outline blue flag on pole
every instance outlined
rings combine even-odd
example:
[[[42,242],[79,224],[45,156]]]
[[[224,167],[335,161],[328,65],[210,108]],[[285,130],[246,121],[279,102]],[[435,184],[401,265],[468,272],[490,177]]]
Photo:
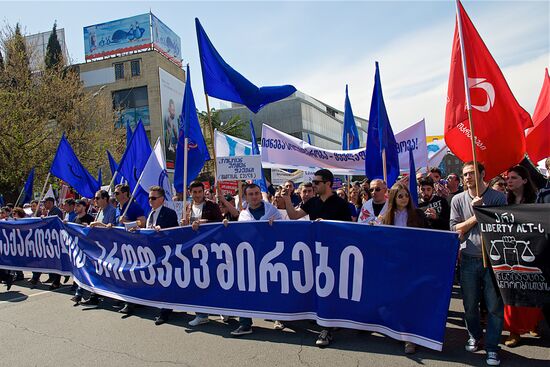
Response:
[[[24,188],[24,196],[21,202],[23,204],[28,203],[32,200],[33,194],[33,184],[34,178],[35,168],[33,167],[30,172],[26,181]]]
[[[186,135],[188,140],[187,185],[193,181],[198,175],[202,169],[206,160],[210,160],[209,154],[200,126],[191,85],[190,70],[187,64],[187,80],[184,94],[182,112],[179,129],[179,137],[176,152],[174,179],[174,186],[177,192],[183,192],[184,158],[184,141]]]
[[[256,113],[267,104],[286,98],[295,92],[296,88],[291,85],[258,87],[252,83],[226,63],[214,47],[201,25],[197,17],[196,20],[196,30],[200,56],[204,87],[205,92],[210,96],[229,101],[242,104],[248,107],[252,112]]]
[[[256,137],[255,131],[252,120],[250,120],[250,130],[251,134],[252,150],[252,155],[260,155],[260,152]],[[261,192],[268,193],[267,186],[263,172],[262,168],[261,179],[254,180],[254,184],[258,185],[260,188]]]
[[[126,146],[128,147],[133,134],[130,124],[129,120],[127,120],[126,123]],[[141,119],[140,120],[141,122]]]
[[[120,161],[118,168],[118,174],[125,178],[132,191],[133,191],[152,151],[152,149],[145,130],[141,121],[137,125],[135,129],[130,142]],[[135,199],[145,212],[148,213],[150,209],[148,202],[148,193],[140,188],[136,192]]]
[[[346,84],[345,110],[343,128],[342,149],[347,150],[358,149],[360,145],[359,133],[356,125],[352,109],[348,94],[348,87]]]
[[[57,151],[51,166],[50,171],[53,175],[69,184],[71,186],[81,195],[87,198],[93,198],[99,187],[97,180],[86,170],[78,159],[64,134],[63,135],[58,146]]]
[[[116,161],[109,151],[107,150],[108,159],[109,163],[110,171],[111,171],[111,175],[115,175],[114,174],[118,169],[118,165]]]
[[[308,132],[307,137],[309,146],[310,145],[312,145],[311,140],[310,134]]]
[[[98,170],[98,176],[97,181],[100,188],[102,185],[102,171],[101,166]]]
[[[413,148],[409,149],[409,189],[411,197],[412,202],[415,208],[418,206],[418,193],[416,177],[416,172],[414,159]]]
[[[365,170],[366,176],[370,179],[383,179],[383,173],[382,152],[385,148],[388,187],[392,186],[399,175],[399,161],[396,141],[390,124],[383,98],[378,62],[376,62],[375,80],[369,118],[367,141],[365,159]]]

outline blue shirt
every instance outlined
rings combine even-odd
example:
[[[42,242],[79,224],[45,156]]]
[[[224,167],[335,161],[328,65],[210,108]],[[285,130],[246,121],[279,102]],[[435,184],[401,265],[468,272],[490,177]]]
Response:
[[[145,216],[144,212],[140,206],[134,201],[130,202],[128,200],[123,206],[119,208],[119,212],[117,218],[117,222],[119,222],[126,207],[130,203],[130,204],[127,211],[125,215],[125,218],[129,221],[135,221],[140,217]]]
[[[259,207],[255,209],[249,208],[249,210],[251,214],[255,219],[256,220],[260,220],[261,217],[264,216],[265,212],[265,206],[262,200],[260,207],[259,205]]]
[[[96,219],[98,221],[104,224],[109,224],[116,225],[116,219],[115,214],[116,216],[116,211],[114,207],[112,205],[108,205],[107,207],[101,210]]]

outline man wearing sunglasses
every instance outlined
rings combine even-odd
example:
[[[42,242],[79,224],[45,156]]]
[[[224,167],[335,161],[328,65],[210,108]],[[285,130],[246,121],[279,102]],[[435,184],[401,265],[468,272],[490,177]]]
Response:
[[[359,223],[371,224],[376,221],[379,216],[383,216],[387,210],[388,206],[386,196],[387,190],[387,186],[384,180],[379,179],[375,179],[370,182],[369,192],[373,197],[363,204],[361,211],[358,218]]]
[[[144,229],[146,223],[146,219],[142,208],[141,208],[133,199],[131,203],[129,199],[130,193],[130,189],[129,185],[125,184],[117,184],[115,188],[114,194],[119,206],[120,216],[117,221],[122,225],[126,222],[132,222],[137,221],[139,226]],[[121,215],[125,212],[124,216]]]
[[[153,186],[149,188],[149,203],[151,210],[147,218],[146,224],[146,228],[158,230],[167,228],[178,227],[178,220],[176,212],[169,208],[164,206],[165,196],[165,192],[163,188],[159,186]],[[155,325],[160,325],[166,322],[173,310],[168,309],[161,309],[159,315],[155,319]]]

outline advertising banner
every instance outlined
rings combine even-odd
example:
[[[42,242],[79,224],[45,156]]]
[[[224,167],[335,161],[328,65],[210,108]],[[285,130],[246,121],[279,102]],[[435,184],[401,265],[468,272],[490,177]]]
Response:
[[[120,19],[104,23],[84,27],[84,41],[85,59],[90,60],[101,57],[150,48],[152,44],[150,25],[150,14],[149,13],[126,18]]]
[[[173,62],[180,66],[182,65],[181,58],[181,38],[176,34],[154,15],[151,15],[152,24],[153,40],[154,47]]]
[[[179,122],[182,110],[183,98],[185,83],[178,79],[161,68],[159,68],[161,111],[163,131],[163,139],[167,168],[173,170],[174,166],[176,150],[179,134]]]

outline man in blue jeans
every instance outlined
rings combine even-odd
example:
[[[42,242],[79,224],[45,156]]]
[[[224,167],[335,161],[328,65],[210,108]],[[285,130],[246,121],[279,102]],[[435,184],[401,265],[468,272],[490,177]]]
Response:
[[[477,181],[475,175],[475,167],[473,162],[468,162],[463,165],[463,172],[465,191],[456,195],[451,202],[450,228],[459,233],[461,242],[460,251],[460,281],[462,292],[466,326],[469,336],[465,349],[470,352],[475,352],[479,349],[483,331],[480,325],[480,312],[479,305],[482,292],[488,311],[485,340],[486,360],[487,365],[495,366],[500,364],[498,353],[504,318],[504,305],[498,289],[495,283],[494,277],[490,263],[487,267],[483,267],[482,246],[482,241],[480,229],[473,211],[473,206],[501,206],[507,203],[505,195],[488,187],[484,182],[485,170],[482,164],[477,163]]]

